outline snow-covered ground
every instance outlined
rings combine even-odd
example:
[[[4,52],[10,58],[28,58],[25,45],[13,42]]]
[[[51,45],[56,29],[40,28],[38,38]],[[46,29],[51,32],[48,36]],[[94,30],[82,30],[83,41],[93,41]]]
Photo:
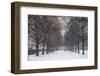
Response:
[[[77,52],[74,52],[61,50],[59,51],[55,51],[48,54],[42,55],[41,52],[39,56],[34,55],[36,54],[30,55],[28,55],[28,61],[35,61],[33,60],[37,61],[38,59],[38,61],[43,60],[61,60],[74,59],[79,59],[88,58],[88,51],[85,51],[85,55],[82,55],[82,53],[78,54]],[[82,52],[82,51],[81,50],[81,52]]]

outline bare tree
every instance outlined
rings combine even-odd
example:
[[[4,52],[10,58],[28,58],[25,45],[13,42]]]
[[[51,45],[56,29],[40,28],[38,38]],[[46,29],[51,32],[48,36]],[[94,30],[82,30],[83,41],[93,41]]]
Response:
[[[43,47],[42,52],[43,56],[44,55],[45,47],[47,47],[46,53],[48,53],[51,49],[52,47],[51,46],[55,47],[52,45],[57,42],[57,39],[60,33],[59,31],[60,29],[58,22],[58,21],[55,20],[58,18],[50,16],[45,16],[33,15],[29,15],[28,18],[29,19],[28,22],[28,28],[29,26],[28,31],[29,35],[28,33],[29,37],[30,37],[34,40],[32,41],[35,42],[36,46],[36,56],[39,56],[39,46],[41,43]]]
[[[84,51],[84,45],[85,39],[87,42],[87,37],[88,39],[87,34],[87,30],[88,26],[87,28],[88,23],[88,19],[85,17],[81,17],[79,21],[81,30],[81,34],[82,46],[82,54],[84,55],[85,54]]]
[[[31,37],[35,43],[36,49],[36,56],[39,56],[39,44],[42,43],[44,37],[43,34],[41,27],[42,27],[42,20],[41,22],[42,18],[39,16],[35,16],[37,15],[32,16],[34,15],[29,15],[28,18],[28,31],[29,35],[28,33],[29,37]]]
[[[78,47],[77,45],[78,49],[79,52],[79,35],[80,27],[78,22],[78,18],[76,17],[69,17],[69,22],[67,23],[67,27],[68,31],[66,31],[65,38],[67,45],[69,45],[70,48],[73,52],[74,50],[74,46],[75,48],[78,43]]]
[[[69,17],[69,22],[67,23],[68,27],[67,25],[68,31],[66,31],[65,38],[67,45],[69,45],[70,48],[71,46],[71,50],[76,49],[73,47],[77,47],[78,53],[80,53],[79,48],[80,48],[79,44],[82,43],[82,54],[84,54],[84,40],[88,41],[87,40],[87,18],[85,17]],[[82,42],[81,43],[81,41],[82,41]]]

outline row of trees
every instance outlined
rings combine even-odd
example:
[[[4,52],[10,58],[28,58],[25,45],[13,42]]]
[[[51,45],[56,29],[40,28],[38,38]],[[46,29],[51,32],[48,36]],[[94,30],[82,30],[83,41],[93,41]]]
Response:
[[[74,51],[74,49],[79,51],[78,52],[79,54],[81,49],[82,51],[83,56],[85,54],[84,51],[85,49],[83,48],[87,48],[88,36],[88,32],[87,31],[88,27],[87,24],[88,26],[88,21],[87,17],[69,17],[69,21],[66,23],[67,27],[66,29],[68,30],[65,32],[65,37],[64,35],[65,39],[65,44],[69,49],[68,50]],[[80,45],[81,43],[81,47]]]
[[[34,46],[34,48],[32,50],[35,52],[36,56],[40,56],[39,55],[40,50],[44,56],[45,52],[47,54],[50,52],[55,51],[53,50],[58,50],[60,46],[61,47],[63,46],[68,50],[74,51],[78,51],[79,54],[81,49],[82,51],[83,56],[85,54],[84,51],[86,48],[87,50],[88,34],[88,18],[86,17],[66,17],[48,16],[32,15],[28,15],[28,33],[29,45],[31,41],[33,44],[34,42],[33,46],[31,43],[32,47]]]
[[[57,44],[61,44],[59,43],[61,39],[61,35],[59,22],[57,18],[56,17],[44,16],[32,15],[28,15],[28,39],[32,41],[34,44],[33,46],[35,46],[35,50],[36,56],[39,56],[39,51],[43,51],[42,52],[43,55],[46,51],[47,55],[50,51],[52,51],[58,47],[60,46]],[[43,50],[39,49],[42,45],[42,49]]]

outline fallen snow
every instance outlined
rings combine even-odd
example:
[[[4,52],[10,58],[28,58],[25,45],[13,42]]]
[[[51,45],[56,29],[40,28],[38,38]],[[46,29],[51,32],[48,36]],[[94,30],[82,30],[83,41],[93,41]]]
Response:
[[[82,55],[82,53],[78,54],[77,52],[74,52],[61,50],[59,51],[55,51],[48,54],[42,55],[43,54],[39,53],[41,55],[37,56],[35,54],[29,55],[28,56],[28,61],[33,61],[36,60],[34,61],[41,60],[61,60],[74,59],[79,59],[88,58],[88,51],[85,51],[85,55]],[[81,52],[82,52],[82,51],[81,50]]]

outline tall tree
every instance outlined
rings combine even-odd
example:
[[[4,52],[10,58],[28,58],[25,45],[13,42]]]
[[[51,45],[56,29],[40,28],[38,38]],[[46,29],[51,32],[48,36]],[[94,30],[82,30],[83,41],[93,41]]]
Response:
[[[79,40],[80,38],[79,37],[80,33],[79,35],[80,29],[80,27],[78,21],[79,18],[77,17],[69,17],[69,22],[67,23],[67,27],[68,31],[66,31],[65,38],[65,40],[68,41],[68,46],[69,44],[72,51],[73,50],[74,52],[74,48],[77,44],[78,48],[78,52],[79,50]],[[68,36],[67,37],[67,35],[68,35]],[[69,40],[67,40],[67,39],[68,39]],[[67,42],[66,42],[66,43],[67,43]]]
[[[87,42],[87,17],[69,17],[69,22],[67,23],[67,27],[68,31],[66,31],[65,38],[67,45],[69,45],[72,49],[70,50],[74,49],[74,46],[77,46],[78,53],[80,53],[79,48],[81,47],[79,46],[81,42],[82,44],[82,53],[84,56],[84,41],[86,40]]]
[[[55,39],[57,39],[60,33],[59,32],[60,28],[59,30],[59,26],[58,22],[56,22],[57,17],[47,16],[32,15],[29,15],[28,18],[29,19],[28,22],[28,28],[29,26],[28,31],[29,35],[28,33],[29,37],[31,37],[32,38],[36,45],[36,56],[39,56],[39,46],[41,43],[43,47],[42,52],[43,56],[44,55],[45,47],[47,47],[46,53],[47,52],[48,53],[51,49],[52,47],[51,46],[55,47],[52,45],[57,42],[54,41],[58,41]]]
[[[87,30],[88,26],[87,28],[88,23],[88,19],[85,17],[81,17],[79,21],[81,30],[81,34],[82,46],[82,54],[84,55],[85,54],[84,51],[84,45],[85,39],[87,42]]]

